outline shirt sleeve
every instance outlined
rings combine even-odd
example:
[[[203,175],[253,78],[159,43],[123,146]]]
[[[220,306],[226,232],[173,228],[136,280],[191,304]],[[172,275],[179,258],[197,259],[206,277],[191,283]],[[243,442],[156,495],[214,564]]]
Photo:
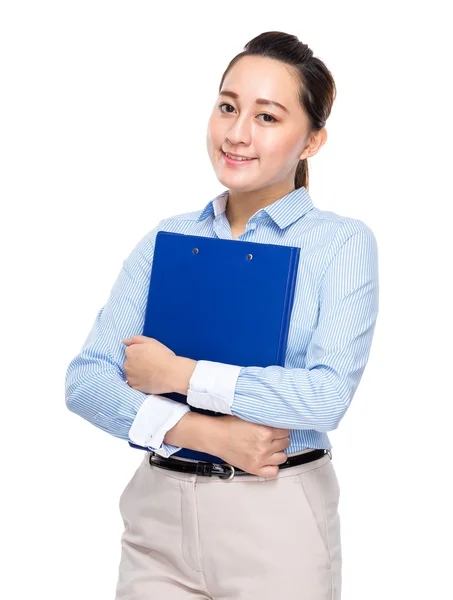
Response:
[[[129,439],[135,444],[152,449],[158,454],[166,458],[175,452],[174,447],[163,443],[164,438],[166,433],[175,426],[178,421],[188,412],[190,412],[190,407],[160,395],[156,395],[150,394],[141,405],[129,431]]]
[[[371,229],[361,221],[363,226],[342,243],[325,269],[320,281],[318,323],[306,351],[306,368],[284,368],[279,366],[257,367],[225,364],[199,360],[189,383],[187,399],[191,406],[234,415],[248,421],[278,427],[293,429],[307,429],[325,432],[336,429],[352,400],[368,360],[379,307],[378,254],[376,239]]]
[[[156,234],[164,221],[143,237],[125,260],[105,305],[98,311],[93,325],[80,352],[72,360],[67,369],[65,380],[65,399],[67,408],[99,428],[116,437],[127,440],[154,451],[163,456],[169,456],[181,448],[162,443],[166,433],[191,409],[187,406],[159,395],[147,394],[129,387],[124,367],[126,346],[120,340],[143,333],[143,329]]]

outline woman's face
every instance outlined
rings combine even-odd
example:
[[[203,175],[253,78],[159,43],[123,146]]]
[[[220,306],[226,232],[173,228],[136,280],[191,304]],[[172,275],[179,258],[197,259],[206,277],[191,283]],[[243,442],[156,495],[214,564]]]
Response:
[[[206,140],[209,156],[218,180],[230,190],[249,191],[269,186],[288,183],[291,188],[299,159],[307,156],[303,152],[307,145],[308,131],[308,120],[298,100],[300,84],[285,64],[272,59],[254,56],[245,56],[238,60],[226,76],[209,120]],[[229,164],[224,155],[224,151],[246,157],[250,157],[254,160]],[[280,103],[285,108],[272,104],[256,103],[258,98]],[[228,92],[234,93],[234,98]]]

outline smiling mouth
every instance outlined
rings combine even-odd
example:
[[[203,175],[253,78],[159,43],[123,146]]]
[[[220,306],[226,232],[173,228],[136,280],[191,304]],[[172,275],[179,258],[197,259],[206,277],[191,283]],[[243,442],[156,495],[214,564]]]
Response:
[[[222,149],[222,153],[225,158],[233,162],[241,163],[242,162],[251,162],[251,161],[256,159],[256,157],[236,157],[227,153],[225,153]]]

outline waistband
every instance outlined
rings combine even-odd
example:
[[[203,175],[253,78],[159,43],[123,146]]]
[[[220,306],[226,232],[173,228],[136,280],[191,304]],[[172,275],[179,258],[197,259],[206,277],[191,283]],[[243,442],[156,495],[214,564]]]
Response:
[[[164,469],[184,473],[207,477],[217,476],[221,479],[231,480],[234,476],[253,476],[253,475],[234,466],[226,463],[215,463],[199,461],[195,462],[187,460],[172,458],[165,458],[151,451],[149,454],[149,464]],[[328,454],[332,460],[331,451],[326,449],[307,449],[299,453],[289,455],[286,461],[279,465],[279,471],[284,469],[318,460]]]

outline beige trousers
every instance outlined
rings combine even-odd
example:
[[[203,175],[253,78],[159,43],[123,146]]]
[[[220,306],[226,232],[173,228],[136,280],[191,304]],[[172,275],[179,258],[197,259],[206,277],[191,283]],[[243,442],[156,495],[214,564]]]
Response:
[[[121,556],[115,600],[341,600],[341,546],[338,508],[340,489],[331,458],[328,454],[315,461],[281,470],[275,479],[267,479],[256,476],[235,476],[231,481],[165,470],[149,463],[150,452],[146,452],[140,465],[120,496],[119,507],[125,528],[121,538]]]

